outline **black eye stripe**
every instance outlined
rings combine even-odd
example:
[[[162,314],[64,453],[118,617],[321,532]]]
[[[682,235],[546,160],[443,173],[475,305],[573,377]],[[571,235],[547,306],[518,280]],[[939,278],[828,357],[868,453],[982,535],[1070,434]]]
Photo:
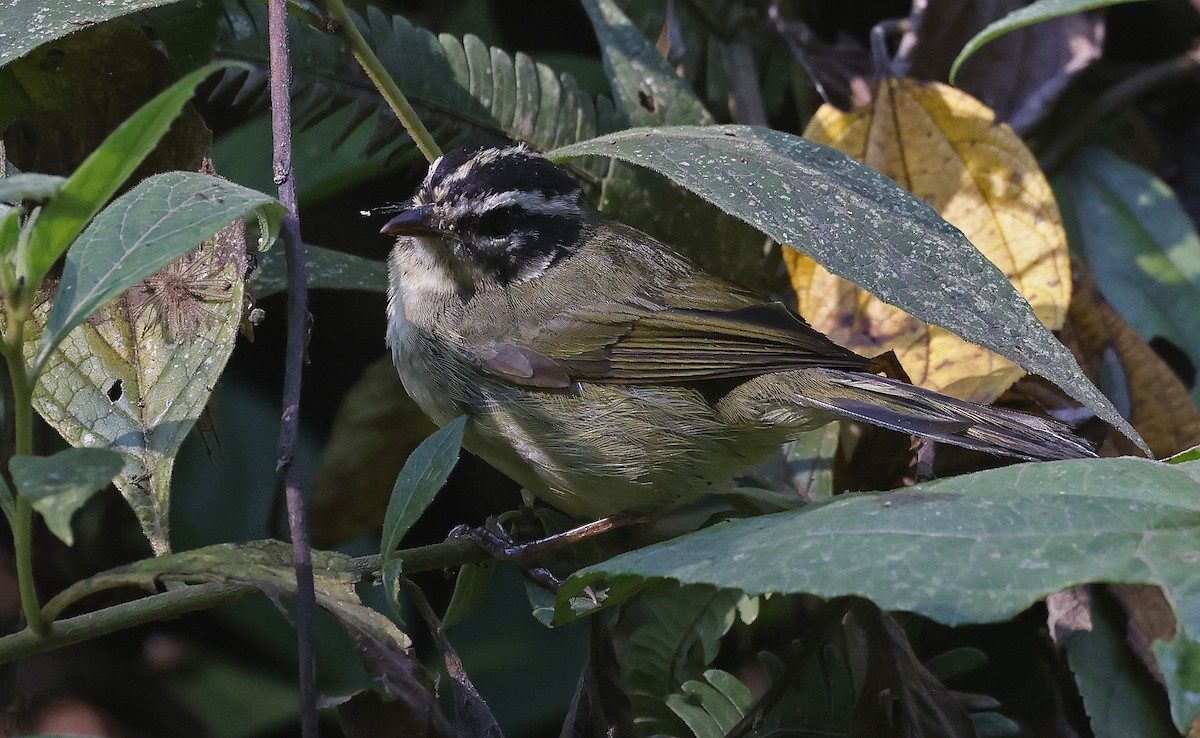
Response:
[[[480,215],[476,219],[472,229],[477,233],[486,237],[502,237],[512,232],[525,212],[522,208],[515,206],[494,208]]]

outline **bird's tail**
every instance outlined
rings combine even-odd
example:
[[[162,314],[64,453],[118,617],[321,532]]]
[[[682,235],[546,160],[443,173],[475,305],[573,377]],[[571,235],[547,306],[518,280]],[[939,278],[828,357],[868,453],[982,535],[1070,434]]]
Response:
[[[1076,436],[1070,427],[1060,422],[1016,411],[972,403],[886,377],[856,372],[814,368],[772,374],[777,399],[781,389],[790,395],[791,402],[898,431],[926,437],[971,449],[1029,460],[1047,460],[1096,457],[1096,453],[1088,442]]]

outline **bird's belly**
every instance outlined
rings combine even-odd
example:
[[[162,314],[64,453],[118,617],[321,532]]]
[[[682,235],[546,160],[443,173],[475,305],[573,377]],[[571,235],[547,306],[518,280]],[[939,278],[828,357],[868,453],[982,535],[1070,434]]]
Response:
[[[597,518],[619,512],[658,509],[703,495],[728,491],[734,477],[761,460],[787,438],[779,431],[754,425],[728,424],[699,393],[680,387],[638,387],[579,383],[562,390],[520,387],[486,375],[414,326],[394,323],[387,339],[407,393],[436,424],[441,425],[466,412],[470,418],[464,437],[465,447],[554,507],[578,517]]]
[[[438,349],[438,344],[421,334],[421,329],[405,324],[402,328],[389,330],[388,343],[392,350],[394,363],[407,393],[429,418],[441,426],[467,411],[468,392],[463,373],[456,369],[454,359]]]
[[[728,490],[734,477],[762,459],[784,440],[778,432],[725,425],[699,394],[682,388],[577,384],[567,391],[527,390],[497,383],[486,390],[488,402],[468,427],[467,447],[553,506],[579,517],[596,518],[618,512],[665,508],[677,502]]]

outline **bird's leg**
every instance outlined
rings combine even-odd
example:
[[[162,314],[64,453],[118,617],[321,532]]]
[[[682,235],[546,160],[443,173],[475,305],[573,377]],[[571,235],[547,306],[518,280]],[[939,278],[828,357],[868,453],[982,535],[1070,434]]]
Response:
[[[542,555],[606,532],[638,521],[637,517],[626,514],[615,514],[568,530],[531,541],[516,543],[496,518],[489,518],[482,527],[457,526],[450,534],[451,538],[467,538],[496,559],[514,564],[524,569],[536,580],[556,591],[561,582],[543,567],[534,566],[533,561]]]
[[[934,479],[935,475],[933,469],[936,444],[934,440],[918,436],[911,436],[911,461],[902,481],[907,486],[920,483]]]

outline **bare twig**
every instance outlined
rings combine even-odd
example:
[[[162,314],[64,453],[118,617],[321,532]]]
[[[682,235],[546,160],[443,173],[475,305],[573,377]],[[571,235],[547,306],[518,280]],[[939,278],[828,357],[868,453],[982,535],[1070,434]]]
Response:
[[[1200,46],[1164,62],[1150,66],[1130,76],[1106,91],[1075,117],[1075,124],[1041,151],[1038,157],[1042,168],[1048,175],[1057,170],[1096,124],[1103,121],[1116,109],[1158,87],[1200,75]]]
[[[287,338],[282,408],[278,452],[278,466],[284,481],[296,576],[295,624],[298,644],[301,721],[301,735],[305,738],[317,738],[314,638],[314,624],[316,607],[311,554],[297,467],[294,457],[298,432],[302,373],[308,334],[307,277],[300,231],[295,182],[292,169],[291,109],[290,100],[291,73],[287,23],[288,9],[287,0],[269,0],[269,18],[273,160],[274,181],[279,185],[279,199],[288,211],[280,228],[287,258],[288,282]]]

